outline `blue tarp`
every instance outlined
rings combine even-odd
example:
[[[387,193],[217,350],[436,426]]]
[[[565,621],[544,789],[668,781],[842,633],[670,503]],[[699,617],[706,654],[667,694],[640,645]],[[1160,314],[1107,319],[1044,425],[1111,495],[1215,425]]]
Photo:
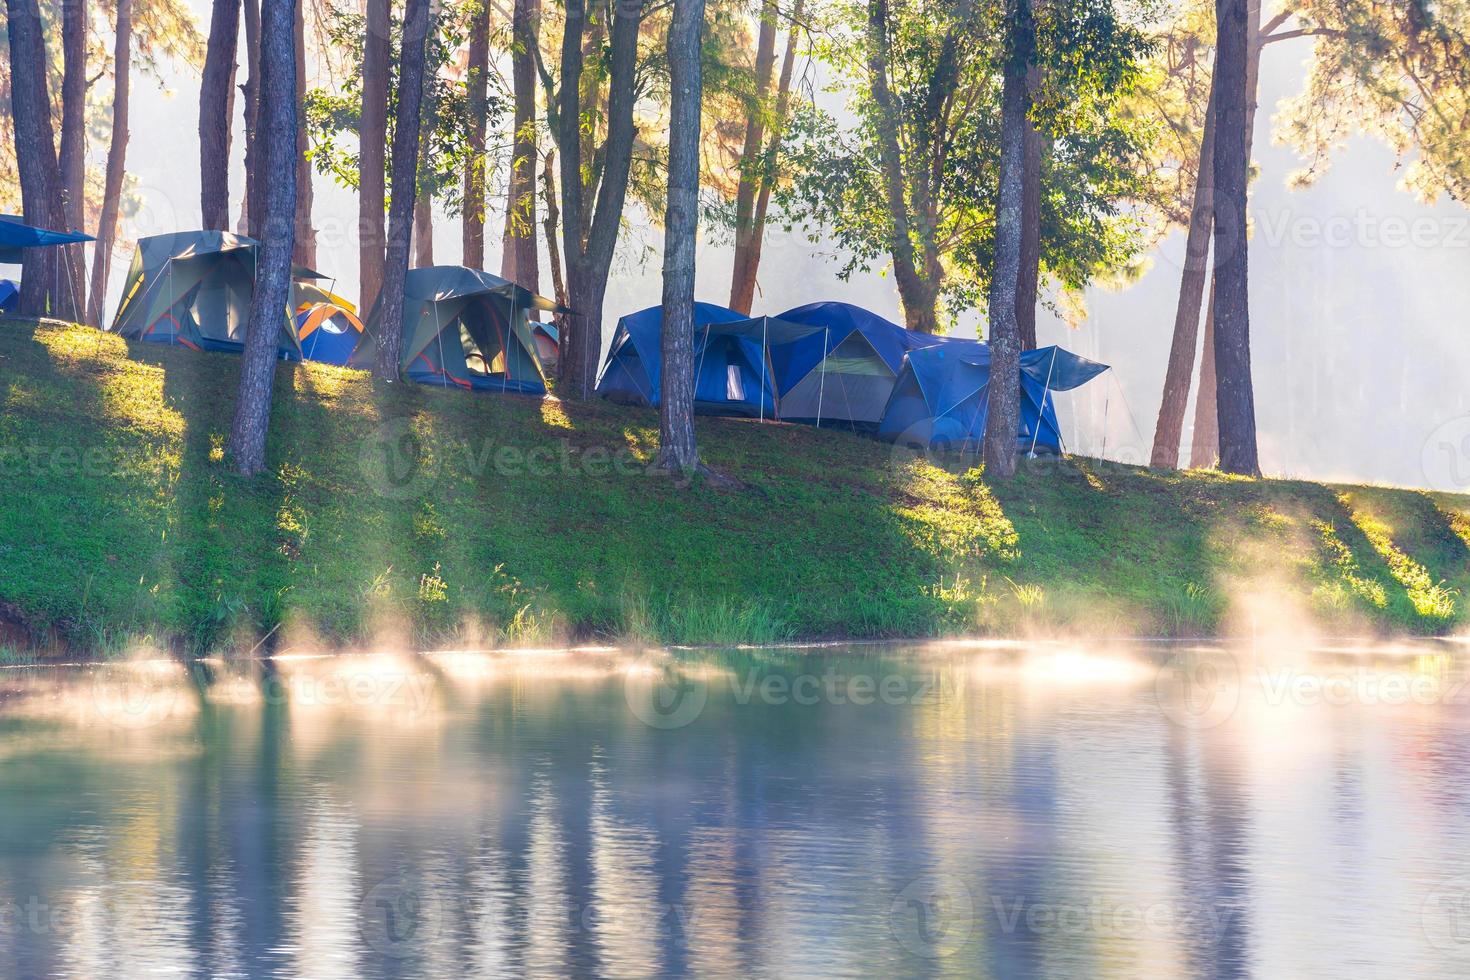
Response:
[[[695,408],[699,413],[744,415],[777,418],[778,404],[772,369],[766,354],[772,343],[791,341],[820,331],[770,318],[748,318],[723,306],[696,302],[694,312],[692,345],[695,365]],[[601,396],[615,400],[655,406],[660,403],[662,307],[652,307],[620,318],[596,389]]]
[[[24,224],[20,217],[0,215],[0,263],[17,264],[22,263],[22,250],[26,248],[69,244],[95,240],[90,236],[80,233],[62,232],[37,228]]]
[[[978,448],[983,437],[988,405],[988,385],[990,377],[990,350],[979,341],[958,340],[909,352],[879,426],[879,434],[899,442],[943,448]],[[1051,392],[1075,389],[1109,368],[1055,346],[1023,352],[1021,359],[1021,424],[1016,439],[1021,450],[1061,452],[1061,437]]]

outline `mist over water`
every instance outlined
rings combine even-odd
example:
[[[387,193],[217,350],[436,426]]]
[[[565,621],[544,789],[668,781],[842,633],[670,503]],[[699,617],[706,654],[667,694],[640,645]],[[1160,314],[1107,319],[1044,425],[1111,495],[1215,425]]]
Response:
[[[284,658],[262,663],[144,661],[116,666],[0,670],[0,974],[8,976],[482,976],[704,973],[1015,977],[1454,975],[1469,969],[1470,780],[1461,764],[1470,694],[1464,644],[1428,643],[1387,648],[1137,647],[982,642],[641,654],[610,650]]]

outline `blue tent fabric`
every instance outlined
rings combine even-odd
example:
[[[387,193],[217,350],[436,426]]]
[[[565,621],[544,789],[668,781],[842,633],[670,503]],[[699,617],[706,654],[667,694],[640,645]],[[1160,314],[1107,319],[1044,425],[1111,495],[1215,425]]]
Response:
[[[697,301],[694,308],[695,410],[702,414],[722,414],[772,418],[778,417],[778,400],[772,371],[766,352],[776,338],[787,341],[806,335],[809,328],[780,322],[775,318],[749,318],[731,309]],[[620,318],[597,387],[598,395],[613,400],[656,407],[660,403],[662,307],[651,307]]]
[[[896,375],[901,368],[904,354],[909,350],[932,343],[935,338],[915,334],[870,311],[848,303],[827,301],[808,304],[779,314],[777,318],[786,322],[822,328],[826,331],[789,345],[773,348],[771,356],[777,375],[778,389],[783,392],[790,390],[820,364],[826,351],[836,350],[852,333],[861,334]]]
[[[22,261],[22,250],[27,248],[62,245],[95,240],[91,236],[79,233],[55,231],[33,227],[25,224],[16,216],[0,216],[0,263],[17,264]]]
[[[0,280],[0,313],[8,313],[13,311],[18,304],[19,294],[18,285],[10,280]]]
[[[991,357],[987,344],[966,339],[910,351],[878,428],[881,436],[906,444],[945,448],[978,448],[983,437],[987,415]],[[1024,352],[1021,359],[1021,422],[1017,435],[1018,447],[1024,451],[1061,452],[1061,437],[1052,392],[1075,389],[1109,368],[1058,347],[1048,347]]]

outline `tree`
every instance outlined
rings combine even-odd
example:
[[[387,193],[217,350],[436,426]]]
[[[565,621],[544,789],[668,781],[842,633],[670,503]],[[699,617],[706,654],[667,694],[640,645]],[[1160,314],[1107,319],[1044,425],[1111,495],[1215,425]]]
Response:
[[[6,0],[11,67],[11,111],[13,115],[17,166],[21,187],[24,220],[31,225],[55,229],[66,225],[47,85],[47,65],[40,13],[35,0]],[[77,283],[70,279],[71,265],[60,260],[53,249],[25,249],[19,307],[21,313],[76,319]]]
[[[1217,38],[1215,93],[1216,132],[1213,157],[1216,308],[1214,344],[1221,469],[1227,472],[1259,476],[1252,379],[1250,373],[1248,251],[1246,231],[1249,155],[1246,147],[1247,69],[1250,42],[1247,7],[1251,0],[1216,0]]]
[[[103,198],[97,228],[87,320],[95,326],[101,323],[103,303],[106,293],[125,171],[126,150],[129,137],[129,97],[132,37],[131,0],[116,0],[116,14],[114,52],[114,84],[110,143],[106,163]]]
[[[312,216],[314,196],[310,158],[310,137],[305,113],[298,113],[298,122],[294,139],[294,180],[296,187],[294,253],[294,263],[312,268],[317,263],[316,237]],[[304,8],[298,0],[293,28],[295,67],[298,105],[304,100],[307,91]]]
[[[1015,470],[1020,411],[1020,337],[1015,308],[1021,260],[1026,128],[1032,103],[1028,85],[1035,35],[1030,0],[1012,0],[1008,14],[1008,53],[1004,78],[999,191],[995,211],[995,266],[990,286],[989,319],[990,377],[987,394],[987,417],[982,441],[986,475],[993,479],[1011,478]]]
[[[484,269],[485,184],[486,164],[487,97],[489,62],[489,5],[484,3],[472,13],[467,56],[466,88],[472,127],[463,194],[462,235],[462,262],[467,268]]]
[[[566,0],[562,52],[562,73],[558,103],[558,138],[563,211],[562,229],[568,300],[573,311],[567,321],[559,370],[572,396],[587,398],[592,394],[601,354],[601,328],[603,302],[627,190],[635,132],[633,117],[638,36],[644,0],[624,0],[613,6],[609,45],[607,137],[595,161],[583,138],[592,127],[584,124],[584,114],[591,114],[595,77],[584,78],[584,44],[591,26],[600,32],[608,12],[605,8],[589,19],[586,0]]]
[[[228,208],[229,200],[228,181],[233,94],[241,0],[213,0],[207,50],[201,82],[199,119],[202,223],[205,229],[227,230],[229,226]]]
[[[257,238],[264,209],[261,193],[263,189],[262,166],[258,153],[261,148],[258,138],[260,89],[260,0],[242,0],[244,17],[247,77],[242,86],[245,148],[244,159],[245,192],[242,204],[241,230],[247,235]]]
[[[65,226],[68,230],[80,229],[85,225],[86,212],[84,199],[86,158],[85,128],[87,81],[86,77],[88,8],[85,0],[66,0],[62,5],[62,35],[63,65],[59,170]],[[76,306],[79,315],[86,295],[81,289],[85,274],[83,245],[64,246],[57,258],[66,265],[66,277],[78,287]]]
[[[501,275],[535,292],[539,290],[539,273],[536,243],[536,171],[537,159],[535,58],[539,39],[540,4],[536,0],[514,0],[512,34],[512,89],[514,105],[513,147],[507,194],[507,206],[502,245]]]
[[[369,311],[378,298],[384,273],[385,245],[384,219],[386,199],[386,181],[387,113],[389,90],[390,32],[390,0],[366,0],[365,33],[362,58],[358,169],[360,286],[359,307]]]
[[[690,474],[699,466],[693,421],[694,400],[693,321],[695,258],[699,202],[699,163],[702,91],[700,46],[705,0],[675,0],[668,36],[668,50],[671,84],[669,168],[663,272],[662,363],[660,410],[660,446],[654,467],[680,474]]]
[[[240,387],[228,447],[235,470],[246,477],[263,471],[279,338],[288,307],[295,228],[295,156],[298,103],[293,23],[297,0],[261,0],[261,88],[260,115],[264,162],[262,236],[258,251],[255,285],[249,310],[240,379]]]
[[[382,328],[378,343],[376,373],[379,378],[389,382],[397,379],[400,367],[405,282],[408,269],[410,233],[416,196],[422,102],[424,94],[426,40],[431,30],[430,0],[407,0],[402,33],[391,161],[391,194],[389,202],[388,234],[381,296]]]

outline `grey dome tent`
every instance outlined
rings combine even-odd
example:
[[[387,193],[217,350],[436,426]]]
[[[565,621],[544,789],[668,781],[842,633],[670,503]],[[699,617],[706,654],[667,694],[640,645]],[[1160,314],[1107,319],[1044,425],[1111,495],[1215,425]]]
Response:
[[[528,317],[530,309],[559,312],[556,304],[510,281],[483,271],[460,266],[436,266],[409,270],[406,279],[402,322],[396,326],[402,331],[401,373],[409,380],[450,388],[546,394],[545,377]],[[352,366],[369,368],[375,363],[377,338],[391,326],[383,323],[381,297],[366,320],[364,336],[349,362]]]
[[[203,230],[139,238],[123,291],[123,297],[109,329],[127,339],[184,346],[192,349],[239,353],[243,350],[248,312],[253,293],[259,244],[255,239],[215,230]],[[289,312],[283,306],[278,351],[282,358],[300,359],[301,351]],[[296,270],[296,275],[317,276],[308,270]]]

